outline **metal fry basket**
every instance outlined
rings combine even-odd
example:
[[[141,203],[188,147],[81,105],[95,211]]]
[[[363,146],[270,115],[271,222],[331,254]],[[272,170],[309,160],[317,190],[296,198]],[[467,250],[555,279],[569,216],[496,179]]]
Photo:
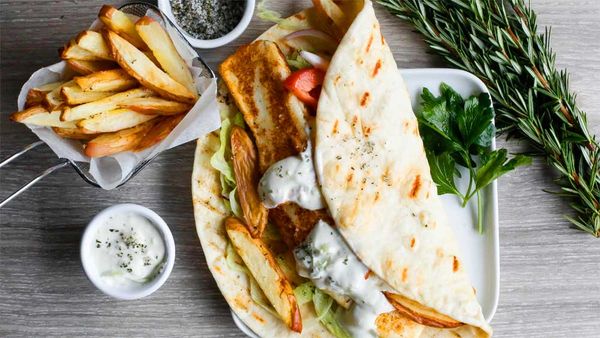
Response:
[[[96,181],[89,173],[89,164],[84,162],[76,162],[62,157],[58,162],[41,173],[0,202],[0,209],[23,192],[36,183],[53,172],[66,166],[71,165],[79,176],[86,182],[91,185],[100,188],[99,184]],[[157,17],[161,18],[164,24],[170,26],[179,34],[183,41],[187,41],[183,35],[171,21],[155,6],[149,3],[137,2],[133,2],[124,5],[119,8],[123,12],[140,17],[146,15],[148,11],[152,11]],[[41,140],[30,144],[0,162],[0,169],[29,151],[45,143]],[[193,61],[193,66],[198,67],[202,69],[200,76],[207,78],[215,78],[215,74],[205,62],[200,57],[196,57]],[[160,153],[141,162],[133,169],[119,186],[123,185],[135,176],[160,154]]]

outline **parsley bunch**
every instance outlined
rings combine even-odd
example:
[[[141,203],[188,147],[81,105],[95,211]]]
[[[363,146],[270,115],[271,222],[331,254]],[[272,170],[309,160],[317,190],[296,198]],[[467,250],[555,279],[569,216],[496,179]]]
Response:
[[[440,84],[440,96],[436,97],[425,87],[421,96],[421,110],[417,112],[419,127],[426,151],[433,180],[438,185],[438,194],[453,194],[461,198],[463,208],[473,196],[477,195],[477,228],[481,234],[483,230],[483,202],[481,190],[487,186],[497,178],[519,166],[530,164],[532,159],[523,155],[517,155],[509,159],[506,149],[491,150],[490,146],[495,135],[495,129],[493,124],[494,114],[489,95],[485,93],[471,96],[465,100],[447,84]],[[462,177],[457,165],[468,168],[469,178],[467,190],[463,193],[458,189],[455,183],[455,177]]]

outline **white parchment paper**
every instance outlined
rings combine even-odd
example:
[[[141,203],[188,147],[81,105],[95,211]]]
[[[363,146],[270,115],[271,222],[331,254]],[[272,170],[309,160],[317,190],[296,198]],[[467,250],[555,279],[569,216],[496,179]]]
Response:
[[[126,180],[128,176],[136,167],[141,162],[152,157],[161,152],[198,138],[220,127],[220,116],[218,110],[216,98],[217,88],[216,79],[201,77],[202,68],[192,66],[192,60],[199,56],[192,47],[186,42],[172,25],[166,24],[150,10],[147,14],[163,24],[179,52],[190,68],[197,88],[200,94],[200,98],[175,129],[161,142],[152,147],[136,153],[132,152],[124,152],[101,158],[89,158],[84,154],[81,142],[74,140],[64,139],[55,134],[51,128],[29,125],[28,126],[36,135],[50,147],[59,158],[66,158],[78,162],[90,162],[89,172],[101,187],[108,190],[116,187]],[[62,61],[34,72],[27,82],[23,85],[18,98],[18,110],[24,109],[25,101],[29,89],[45,84],[71,78],[73,74],[65,62]],[[97,20],[89,28],[95,30],[102,27],[102,23]]]

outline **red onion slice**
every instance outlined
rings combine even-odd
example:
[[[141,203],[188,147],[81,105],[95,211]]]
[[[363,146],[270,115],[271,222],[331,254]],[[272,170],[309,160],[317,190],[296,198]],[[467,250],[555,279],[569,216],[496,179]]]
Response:
[[[300,56],[303,58],[313,66],[324,71],[327,71],[330,61],[329,59],[320,55],[303,50],[299,52]]]

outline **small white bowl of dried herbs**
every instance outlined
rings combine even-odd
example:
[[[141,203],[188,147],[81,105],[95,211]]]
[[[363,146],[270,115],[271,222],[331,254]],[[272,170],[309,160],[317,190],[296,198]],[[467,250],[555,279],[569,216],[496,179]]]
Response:
[[[255,4],[255,0],[158,0],[158,8],[177,26],[184,36],[193,47],[203,49],[210,49],[223,46],[231,42],[237,38],[246,30],[253,16]]]

